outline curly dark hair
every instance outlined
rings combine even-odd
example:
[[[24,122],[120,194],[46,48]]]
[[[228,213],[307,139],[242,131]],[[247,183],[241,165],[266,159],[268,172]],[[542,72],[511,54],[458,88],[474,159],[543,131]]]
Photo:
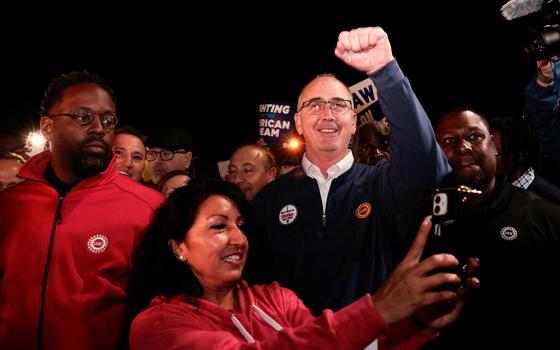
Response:
[[[48,116],[52,107],[61,100],[65,89],[76,84],[87,83],[92,83],[96,84],[105,90],[111,97],[114,103],[116,101],[114,91],[107,81],[95,73],[91,73],[86,70],[80,70],[78,71],[72,71],[68,74],[64,74],[52,80],[45,91],[40,108],[40,116]]]
[[[169,247],[168,240],[174,240],[178,242],[183,241],[195,221],[201,206],[207,198],[213,195],[222,195],[232,200],[245,220],[244,229],[246,236],[251,226],[249,214],[249,205],[242,192],[232,184],[223,180],[207,179],[193,179],[189,184],[174,191],[156,212],[133,259],[133,267],[129,284],[129,305],[128,310],[130,321],[138,313],[147,307],[152,298],[158,296],[171,297],[179,295],[185,295],[197,297],[202,297],[202,288],[199,282],[187,264],[177,259]]]
[[[517,118],[511,117],[497,117],[489,120],[490,129],[501,132],[502,138],[502,154],[505,168],[510,168],[514,165],[520,165],[524,167],[532,167],[537,171],[541,170],[542,163],[541,148],[536,128],[532,122],[524,117]]]

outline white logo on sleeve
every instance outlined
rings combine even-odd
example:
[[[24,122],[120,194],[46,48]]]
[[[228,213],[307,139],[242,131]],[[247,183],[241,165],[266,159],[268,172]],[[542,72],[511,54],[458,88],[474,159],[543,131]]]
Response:
[[[281,209],[279,213],[279,220],[282,225],[286,225],[290,224],[296,220],[298,213],[298,211],[295,205],[289,204],[288,204]]]
[[[87,246],[88,250],[94,253],[100,253],[105,251],[108,246],[109,241],[107,237],[105,235],[101,234],[97,234],[90,237],[87,243]]]
[[[503,227],[500,231],[500,236],[505,240],[510,241],[516,239],[518,235],[518,233],[516,229],[508,226],[509,227]]]

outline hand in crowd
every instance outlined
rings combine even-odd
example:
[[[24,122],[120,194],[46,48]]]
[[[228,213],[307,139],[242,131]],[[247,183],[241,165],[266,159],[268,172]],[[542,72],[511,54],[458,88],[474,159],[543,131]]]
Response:
[[[537,67],[543,74],[544,75],[548,77],[552,77],[553,75],[553,67],[550,60],[548,59],[543,59],[545,60],[541,60],[537,61]]]
[[[559,58],[556,56],[550,57],[552,58],[537,61],[537,82],[540,86],[545,87],[551,86],[554,82],[554,70],[553,61],[555,61]]]
[[[367,28],[360,28],[349,31],[344,31],[340,33],[335,51],[335,55],[348,65],[360,71],[370,74],[392,61],[394,58],[392,54],[390,43],[387,35],[381,27],[369,27]]]
[[[385,283],[373,296],[373,303],[381,316],[388,325],[412,316],[420,323],[429,328],[438,329],[448,326],[457,318],[464,304],[464,294],[468,288],[478,287],[479,281],[471,275],[478,266],[478,259],[470,259],[465,271],[468,276],[465,288],[461,287],[461,278],[456,274],[442,270],[449,270],[458,266],[459,262],[452,254],[437,254],[420,261],[431,227],[431,217],[427,217],[423,222],[413,243],[407,254]],[[454,285],[458,288],[448,288]]]
[[[465,301],[465,296],[468,291],[473,288],[478,288],[480,284],[479,280],[475,277],[473,277],[473,272],[477,270],[480,264],[479,259],[472,257],[462,269],[464,274],[463,278],[465,279],[464,284],[459,285],[457,289],[457,299],[453,301],[429,305],[418,310],[413,317],[414,317],[418,324],[422,325],[427,328],[436,329],[440,329],[449,326],[458,316],[462,308]]]

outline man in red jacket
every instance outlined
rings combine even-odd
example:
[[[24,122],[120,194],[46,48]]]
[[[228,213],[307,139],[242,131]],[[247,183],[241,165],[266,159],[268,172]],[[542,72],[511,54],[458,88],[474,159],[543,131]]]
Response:
[[[117,123],[115,101],[112,89],[102,78],[85,71],[75,71],[51,81],[41,104],[41,131],[50,144],[50,151],[45,151],[29,159],[18,175],[25,181],[0,192],[0,349],[116,349],[126,342],[124,314],[128,272],[131,267],[131,255],[154,210],[163,201],[160,194],[119,174],[111,150],[114,128]]]

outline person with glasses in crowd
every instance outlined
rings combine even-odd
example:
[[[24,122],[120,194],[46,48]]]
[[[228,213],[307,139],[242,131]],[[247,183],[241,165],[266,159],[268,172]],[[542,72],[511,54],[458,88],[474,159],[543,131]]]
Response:
[[[192,139],[190,134],[183,129],[171,127],[165,127],[155,131],[154,133],[150,135],[146,141],[146,145],[148,149],[146,154],[146,158],[148,162],[148,171],[154,188],[162,187],[160,182],[164,175],[173,170],[179,170],[188,171],[192,160]]]
[[[300,166],[264,187],[252,201],[261,235],[252,240],[253,262],[247,263],[253,278],[267,283],[268,277],[293,290],[317,316],[324,308],[338,310],[369,293],[375,292],[387,278],[394,267],[394,248],[410,244],[415,228],[419,223],[424,191],[434,188],[450,170],[446,158],[437,145],[430,121],[393,56],[387,34],[379,27],[370,27],[341,32],[334,54],[348,65],[369,75],[376,86],[382,108],[386,113],[391,127],[392,147],[391,159],[376,166],[369,166],[355,162],[348,144],[356,130],[356,114],[353,109],[352,95],[345,84],[331,74],[320,74],[306,85],[299,95],[295,117],[296,130],[304,137],[306,150]]]
[[[114,129],[118,122],[114,94],[107,82],[95,74],[84,71],[73,71],[52,81],[44,95],[40,111],[40,128],[51,147],[26,161],[19,174],[23,181],[0,192],[0,349],[117,349],[126,344],[125,307],[128,274],[131,268],[131,256],[154,211],[161,203],[163,198],[160,194],[119,174],[111,149]]]

